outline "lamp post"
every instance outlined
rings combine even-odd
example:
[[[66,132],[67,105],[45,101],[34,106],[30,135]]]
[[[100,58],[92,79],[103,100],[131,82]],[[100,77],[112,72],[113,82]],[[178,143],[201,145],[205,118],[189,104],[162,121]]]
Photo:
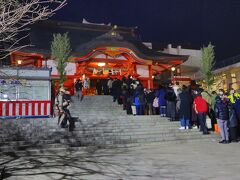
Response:
[[[22,64],[22,60],[17,60],[17,65],[21,65]]]

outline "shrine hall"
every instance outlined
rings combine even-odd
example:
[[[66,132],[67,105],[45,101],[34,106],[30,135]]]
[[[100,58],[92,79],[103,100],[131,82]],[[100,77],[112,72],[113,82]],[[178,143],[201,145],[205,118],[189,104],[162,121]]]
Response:
[[[58,73],[55,60],[51,58],[51,43],[53,39],[53,34],[59,33],[63,34],[67,32],[70,40],[72,52],[71,57],[67,63],[66,70],[67,79],[64,83],[64,86],[72,90],[74,82],[78,79],[88,78],[94,83],[97,79],[118,78],[126,77],[129,75],[140,80],[144,87],[149,88],[153,88],[154,86],[153,80],[155,76],[161,76],[162,73],[166,71],[171,71],[171,67],[177,67],[188,59],[188,56],[173,55],[167,54],[152,50],[143,43],[137,32],[137,28],[133,27],[124,27],[116,26],[91,24],[50,21],[45,21],[40,23],[35,24],[31,27],[30,34],[28,39],[31,46],[22,49],[11,54],[11,64],[15,66],[26,67],[26,66],[43,67],[48,67],[52,69],[51,75],[52,79],[58,79]]]

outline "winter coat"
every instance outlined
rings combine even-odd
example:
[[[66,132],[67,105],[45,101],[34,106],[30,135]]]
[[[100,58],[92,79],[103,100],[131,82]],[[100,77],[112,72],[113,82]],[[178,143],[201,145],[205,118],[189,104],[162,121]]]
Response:
[[[142,105],[146,104],[146,102],[145,95],[143,91],[136,91],[134,95],[134,105]]]
[[[154,100],[155,96],[154,92],[150,91],[152,92],[147,93],[146,98],[147,103],[148,103],[152,104]]]
[[[195,108],[196,113],[207,113],[208,111],[208,105],[205,99],[202,98],[201,95],[197,95],[194,99],[193,104],[194,110]]]
[[[167,101],[176,102],[176,98],[177,98],[175,93],[173,89],[172,88],[168,88],[166,93],[165,98]]]
[[[164,89],[159,89],[156,93],[156,98],[157,96],[159,100],[158,101],[159,107],[162,106],[166,106],[166,99],[165,98],[166,94],[166,90]]]
[[[190,94],[186,91],[184,91],[180,93],[179,96],[180,103],[179,112],[179,116],[182,117],[184,116],[185,119],[189,119],[190,120],[192,108],[191,104],[192,102],[192,98]]]
[[[238,125],[238,121],[236,113],[234,108],[230,105],[229,108],[229,127],[237,127]]]
[[[77,91],[81,91],[83,87],[83,83],[80,81],[76,81],[74,87],[75,85],[75,90]]]
[[[118,80],[114,80],[112,84],[112,95],[116,97],[117,97],[121,95],[121,85],[122,87],[121,81],[117,79]]]
[[[216,98],[216,102],[214,110],[215,114],[215,117],[218,119],[225,120],[229,120],[229,112],[228,103],[221,100],[220,97],[217,96]]]

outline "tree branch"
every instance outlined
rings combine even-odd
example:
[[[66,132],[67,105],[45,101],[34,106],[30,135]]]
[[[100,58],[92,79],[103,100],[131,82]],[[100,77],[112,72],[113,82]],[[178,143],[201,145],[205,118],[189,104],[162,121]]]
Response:
[[[57,11],[63,7],[67,4],[67,0],[22,0],[20,3],[16,0],[0,0],[0,43],[1,49],[0,47],[0,52],[9,52],[13,51],[22,47],[26,47],[28,45],[19,45],[19,42],[28,36],[19,37],[20,33],[29,30],[29,25],[33,24],[38,21],[45,20],[52,16]]]

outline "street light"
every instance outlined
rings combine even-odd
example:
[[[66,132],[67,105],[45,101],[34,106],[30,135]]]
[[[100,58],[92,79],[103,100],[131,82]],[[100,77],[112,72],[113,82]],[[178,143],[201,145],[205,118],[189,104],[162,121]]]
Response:
[[[19,65],[23,64],[22,63],[22,60],[18,60],[17,63]]]
[[[98,65],[100,67],[102,67],[106,65],[106,63],[104,62],[99,62]]]

